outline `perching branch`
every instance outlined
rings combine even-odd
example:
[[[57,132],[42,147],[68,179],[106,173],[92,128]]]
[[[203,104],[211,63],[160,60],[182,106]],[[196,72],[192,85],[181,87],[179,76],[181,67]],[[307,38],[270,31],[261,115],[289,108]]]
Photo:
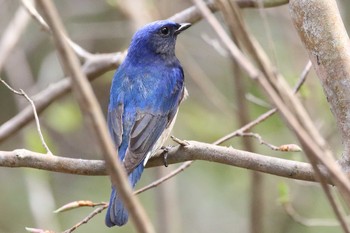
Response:
[[[211,144],[193,141],[189,141],[189,146],[177,146],[169,150],[167,159],[169,164],[177,163],[194,160],[200,160],[214,162],[239,167],[262,172],[283,177],[308,181],[315,181],[314,175],[310,164],[253,153],[236,149],[229,147],[216,146]],[[106,175],[105,164],[102,160],[89,160],[68,158],[59,156],[43,156],[43,154],[21,149],[23,150],[5,151],[0,151],[0,166],[7,167],[27,167],[65,173],[84,175]],[[159,153],[150,159],[146,166],[147,167],[163,166],[163,158],[160,150]]]

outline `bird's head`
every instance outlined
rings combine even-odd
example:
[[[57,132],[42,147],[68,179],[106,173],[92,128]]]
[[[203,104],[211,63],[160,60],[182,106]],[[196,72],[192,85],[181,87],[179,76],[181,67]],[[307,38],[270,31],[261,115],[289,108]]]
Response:
[[[130,45],[128,53],[133,56],[145,56],[145,54],[149,54],[167,56],[175,56],[175,46],[177,35],[192,25],[188,23],[180,24],[167,20],[163,20],[161,21],[156,21],[146,25],[137,31],[133,37]]]

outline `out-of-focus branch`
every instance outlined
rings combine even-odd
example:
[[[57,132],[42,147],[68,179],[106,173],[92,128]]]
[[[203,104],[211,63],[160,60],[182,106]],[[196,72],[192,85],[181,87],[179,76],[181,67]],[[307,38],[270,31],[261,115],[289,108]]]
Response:
[[[28,12],[41,26],[45,31],[51,34],[52,33],[50,28],[43,18],[41,16],[37,11],[35,7],[32,3],[32,0],[22,0],[22,4]],[[65,36],[65,38],[71,47],[78,56],[84,59],[88,59],[91,58],[92,54],[88,52],[81,47],[70,39],[69,37]]]
[[[11,22],[2,34],[2,36],[0,42],[0,71],[1,71],[7,58],[8,57],[19,40],[20,37],[24,31],[30,20],[30,16],[29,15],[26,11],[23,6],[20,6],[17,10],[12,21]]]
[[[155,232],[154,228],[148,218],[145,211],[139,201],[133,194],[125,171],[120,161],[116,159],[118,156],[108,131],[105,119],[92,88],[86,78],[80,67],[78,59],[71,48],[67,43],[65,30],[55,7],[51,0],[38,0],[38,4],[41,8],[47,22],[51,29],[54,41],[64,69],[71,77],[73,85],[78,96],[78,101],[81,108],[91,120],[95,132],[103,155],[107,165],[107,169],[113,184],[117,189],[131,217],[138,232],[151,233]]]
[[[250,233],[264,233],[264,192],[264,178],[263,174],[255,171],[250,172],[250,190],[249,213],[249,225]],[[231,56],[233,70],[233,74],[235,99],[236,104],[238,108],[237,115],[238,121],[241,127],[245,125],[250,122],[250,115],[249,111],[248,102],[246,98],[244,98],[246,94],[246,88],[244,74],[239,66],[235,60]],[[219,6],[220,10],[223,14],[225,21],[229,28],[230,33],[232,38],[238,46],[240,46],[235,35],[235,28],[231,27],[232,26],[231,21],[235,20],[233,17],[231,3],[227,0],[220,0],[216,1]],[[251,140],[250,141],[247,137],[243,137],[242,139],[243,149],[254,153],[255,147]],[[240,136],[246,136],[248,134],[243,132]],[[260,136],[259,141],[262,142],[262,141]],[[251,136],[255,134],[250,133]]]
[[[238,5],[239,7],[244,8],[250,8],[267,7],[265,8],[271,7],[275,7],[283,5],[288,4],[289,0],[232,0],[230,1],[235,1]],[[188,22],[193,24],[197,22],[202,19],[202,15],[200,11],[197,6],[192,6],[180,12],[169,18],[170,20],[174,20],[176,22]],[[219,11],[218,10],[218,6],[213,2],[215,1],[210,1],[206,3],[207,7],[213,12]]]
[[[282,204],[284,209],[289,216],[296,222],[302,225],[309,227],[332,227],[339,226],[339,222],[334,219],[310,219],[300,215],[294,208],[292,204],[293,203],[287,202]]]

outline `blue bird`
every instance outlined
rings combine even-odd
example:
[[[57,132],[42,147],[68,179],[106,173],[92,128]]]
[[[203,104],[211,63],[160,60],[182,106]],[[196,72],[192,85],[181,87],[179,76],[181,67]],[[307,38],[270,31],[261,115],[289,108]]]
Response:
[[[107,120],[110,133],[117,149],[119,154],[119,158],[123,163],[128,175],[129,180],[133,188],[138,181],[150,156],[160,148],[169,135],[174,124],[180,102],[184,99],[186,91],[184,85],[184,74],[180,63],[175,54],[175,43],[178,35],[192,24],[179,24],[168,20],[152,22],[136,32],[131,41],[126,58],[115,73],[111,86]],[[113,186],[105,221],[108,227],[124,225],[128,219],[128,213],[118,195],[116,188]]]

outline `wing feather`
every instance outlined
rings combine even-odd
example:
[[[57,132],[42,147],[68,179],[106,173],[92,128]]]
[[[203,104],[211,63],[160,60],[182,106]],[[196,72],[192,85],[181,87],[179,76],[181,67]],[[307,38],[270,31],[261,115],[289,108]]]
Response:
[[[145,158],[148,152],[150,152],[158,139],[161,135],[165,129],[168,123],[168,114],[161,115],[161,114],[156,115],[149,113],[138,113],[137,119],[131,131],[130,137],[129,146],[124,159],[124,165],[128,173],[129,173],[142,162]]]
[[[123,103],[119,102],[117,106],[117,108],[115,108],[109,111],[107,117],[107,122],[109,129],[111,135],[117,149],[121,145],[122,139],[123,130],[122,123],[123,107]]]

